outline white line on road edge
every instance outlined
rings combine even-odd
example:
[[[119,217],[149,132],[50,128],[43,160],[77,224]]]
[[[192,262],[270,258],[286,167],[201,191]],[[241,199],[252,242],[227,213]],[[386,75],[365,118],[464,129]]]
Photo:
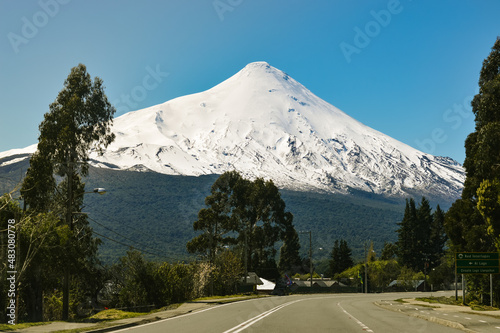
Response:
[[[337,304],[345,314],[346,314],[350,317],[354,319],[364,330],[368,332],[372,332],[373,333],[373,331],[368,327],[356,318],[353,316],[348,312],[341,306],[340,302]]]
[[[300,301],[303,301],[303,299],[299,300],[297,300],[286,303],[273,308],[250,319],[222,333],[237,333],[251,326],[257,322],[263,319],[269,315],[287,306]]]
[[[178,319],[202,313],[208,311],[235,304],[233,303],[235,302],[231,302],[229,303],[223,304],[204,309],[200,310],[195,310],[195,311],[172,317],[166,318],[140,325],[126,328],[113,331],[113,333],[125,332],[126,331],[144,327],[146,326],[158,324],[164,322]],[[259,298],[252,298],[254,299],[250,299],[238,301],[238,303],[250,302],[251,301],[259,300]]]

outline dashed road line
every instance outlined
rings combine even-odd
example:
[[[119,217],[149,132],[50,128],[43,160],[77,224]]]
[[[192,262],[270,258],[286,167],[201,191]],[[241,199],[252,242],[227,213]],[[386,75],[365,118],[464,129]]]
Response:
[[[353,316],[348,312],[341,306],[340,301],[337,305],[339,306],[344,313],[353,319],[362,327],[364,331],[373,333],[373,330],[369,329],[369,327],[368,327],[356,318]]]

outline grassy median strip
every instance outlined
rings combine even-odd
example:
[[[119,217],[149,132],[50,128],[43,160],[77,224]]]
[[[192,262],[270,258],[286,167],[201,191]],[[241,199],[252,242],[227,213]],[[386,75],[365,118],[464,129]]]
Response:
[[[450,305],[455,305],[462,306],[462,298],[458,296],[458,300],[455,299],[455,297],[446,297],[443,296],[439,297],[428,297],[416,298],[417,301],[421,301],[431,303],[436,303]]]
[[[462,297],[458,297],[458,300],[454,297],[445,297],[441,296],[443,297],[432,297],[416,298],[417,301],[422,301],[430,303],[436,303],[450,305],[463,306],[462,299]],[[478,303],[474,301],[470,301],[468,305],[471,309],[471,310],[478,311],[495,311],[500,310],[497,308],[482,304],[478,304]]]

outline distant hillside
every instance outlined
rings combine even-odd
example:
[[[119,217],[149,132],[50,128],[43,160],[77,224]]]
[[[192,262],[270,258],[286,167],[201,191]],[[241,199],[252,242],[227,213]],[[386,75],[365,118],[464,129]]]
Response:
[[[150,172],[144,173],[129,171],[115,171],[93,168],[87,182],[89,189],[97,186],[106,188],[109,192],[102,196],[88,194],[85,202],[87,206],[84,210],[89,213],[92,225],[96,232],[127,244],[131,244],[162,256],[170,260],[191,258],[185,249],[185,243],[195,235],[192,226],[200,209],[204,207],[204,198],[209,194],[211,186],[218,176],[214,175],[195,177],[164,175]],[[294,213],[294,224],[298,231],[312,230],[316,257],[323,257],[328,255],[336,239],[345,238],[359,256],[362,251],[363,242],[373,240],[377,247],[381,247],[384,241],[396,241],[396,222],[401,221],[403,209],[402,202],[394,202],[350,196],[305,192],[287,191],[281,190],[282,196],[286,203],[288,211]],[[105,239],[101,251],[104,260],[109,260],[125,253],[127,247]],[[309,248],[308,237],[303,235],[302,248],[305,256]],[[135,244],[96,223],[97,222],[141,244]]]
[[[185,245],[195,234],[191,226],[197,217],[197,212],[204,207],[204,198],[209,194],[211,186],[218,176],[214,175],[196,177],[192,176],[173,176],[150,172],[122,171],[92,168],[86,181],[87,191],[91,191],[95,187],[105,187],[107,191],[106,195],[86,194],[84,211],[89,214],[90,222],[96,233],[105,236],[100,251],[103,261],[110,262],[125,254],[129,245],[145,250],[149,259],[174,261],[181,260],[190,260],[195,258],[186,252]],[[328,255],[336,239],[345,238],[354,251],[355,256],[361,257],[364,241],[373,240],[377,248],[381,248],[384,241],[396,241],[396,223],[402,219],[403,201],[391,201],[361,192],[353,195],[330,194],[281,190],[282,196],[286,203],[288,211],[294,213],[294,224],[298,231],[313,231],[313,239],[314,257],[318,259]],[[28,166],[28,161],[24,160],[0,168],[0,191],[3,193],[11,190],[21,179]],[[307,235],[301,235],[302,249],[304,257],[308,252],[309,244]]]

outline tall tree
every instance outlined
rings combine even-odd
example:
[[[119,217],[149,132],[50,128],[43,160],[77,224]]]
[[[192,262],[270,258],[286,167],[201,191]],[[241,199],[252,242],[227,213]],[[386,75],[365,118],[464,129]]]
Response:
[[[413,199],[407,200],[404,216],[402,222],[398,224],[400,226],[398,230],[398,240],[396,244],[397,248],[398,261],[402,266],[406,266],[416,271],[423,271],[426,267],[431,268],[436,265],[443,252],[444,243],[446,239],[443,235],[443,213],[439,206],[433,214],[428,200],[424,196],[417,208]]]
[[[235,172],[226,172],[215,181],[211,188],[211,194],[205,198],[205,203],[207,207],[200,210],[198,214],[198,219],[193,224],[194,231],[203,231],[203,233],[195,237],[187,243],[187,250],[191,253],[206,253],[210,263],[214,263],[216,252],[222,250],[224,246],[236,244],[233,232],[240,230],[237,214],[241,214],[244,209],[243,204],[249,184],[247,180],[243,179],[239,173]]]
[[[59,214],[60,218],[65,221],[71,232],[71,237],[65,242],[63,266],[66,273],[63,288],[63,319],[68,319],[69,303],[69,295],[68,290],[69,274],[78,272],[87,262],[96,260],[97,243],[93,238],[85,216],[81,215],[74,216],[75,212],[80,212],[83,201],[84,187],[82,177],[87,175],[89,154],[92,150],[102,153],[102,149],[112,142],[115,136],[111,131],[112,120],[115,109],[109,102],[105,94],[102,80],[96,76],[93,82],[84,65],[80,64],[72,69],[56,99],[50,106],[39,128],[40,133],[37,151],[33,157],[21,190],[21,194],[30,211],[43,212],[51,210]],[[63,181],[56,185],[56,176],[62,177]]]
[[[498,234],[492,232],[496,227],[488,221],[488,210],[486,202],[492,203],[495,201],[485,200],[494,188],[489,185],[493,185],[500,176],[500,126],[500,39],[497,39],[488,57],[484,60],[479,79],[479,92],[474,98],[471,104],[475,119],[475,131],[468,136],[465,142],[465,150],[466,154],[464,165],[466,176],[462,198],[456,201],[445,216],[445,228],[455,250],[476,252],[477,251],[492,251],[496,249],[494,239]]]
[[[332,277],[343,272],[354,265],[352,258],[352,251],[348,245],[347,241],[341,239],[340,241],[336,240],[332,249],[331,255],[329,263],[329,269],[330,267],[329,275]]]
[[[397,253],[398,257],[398,261],[402,266],[413,267],[411,268],[418,266],[417,259],[415,255],[417,238],[416,235],[416,230],[418,226],[415,202],[413,198],[406,200],[406,204],[404,214],[402,221],[398,223],[399,227],[397,231],[398,235],[398,240],[396,243],[398,249]]]
[[[430,261],[433,254],[430,244],[431,230],[433,222],[432,211],[429,200],[424,197],[423,196],[417,210],[416,246],[417,256],[416,260],[417,264],[415,268],[419,271],[424,271],[424,267],[428,266]]]
[[[397,253],[397,248],[396,244],[389,242],[384,242],[384,247],[383,245],[382,251],[380,256],[380,260],[385,261],[394,259]]]
[[[485,179],[481,184],[477,191],[477,195],[478,199],[477,204],[477,208],[484,219],[486,223],[488,233],[494,241],[497,249],[500,251],[500,181],[496,178],[491,181],[489,179]]]
[[[300,271],[301,267],[301,260],[299,252],[300,250],[300,243],[298,234],[293,225],[288,225],[286,228],[283,241],[283,245],[280,249],[280,253],[279,268],[282,273],[288,273],[291,275]]]
[[[293,228],[293,215],[285,211],[285,204],[281,197],[278,189],[272,181],[265,181],[259,178],[254,181],[245,180],[237,171],[223,173],[212,186],[211,193],[206,199],[207,208],[200,211],[198,220],[193,226],[204,233],[192,239],[187,245],[188,250],[192,252],[206,252],[213,253],[222,245],[237,244],[241,250],[243,263],[247,271],[256,271],[261,273],[263,277],[275,277],[278,271],[274,259],[276,252],[274,245],[278,240],[285,240],[288,234],[288,246],[293,239],[291,228]]]
[[[430,231],[429,243],[430,249],[430,267],[431,269],[438,266],[442,257],[444,256],[445,252],[445,246],[448,239],[445,231],[444,224],[445,213],[438,204],[432,216],[432,223]]]
[[[342,272],[340,269],[340,255],[339,244],[339,240],[335,240],[330,256],[329,265],[329,276],[333,278],[335,274],[338,274]]]

